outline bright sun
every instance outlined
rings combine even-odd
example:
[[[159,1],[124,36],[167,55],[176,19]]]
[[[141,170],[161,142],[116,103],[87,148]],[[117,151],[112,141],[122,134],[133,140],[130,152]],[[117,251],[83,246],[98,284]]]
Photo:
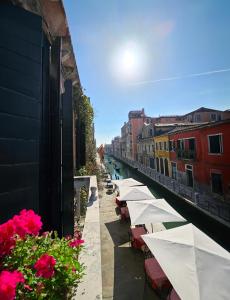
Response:
[[[123,81],[124,80],[137,80],[140,76],[141,73],[143,73],[144,65],[144,53],[143,49],[135,43],[134,42],[130,42],[126,44],[125,44],[115,51],[112,63],[112,71],[116,78]]]
[[[127,73],[135,71],[136,67],[137,67],[138,59],[137,55],[132,51],[128,49],[129,50],[125,50],[121,58],[121,67],[122,67],[124,72]]]

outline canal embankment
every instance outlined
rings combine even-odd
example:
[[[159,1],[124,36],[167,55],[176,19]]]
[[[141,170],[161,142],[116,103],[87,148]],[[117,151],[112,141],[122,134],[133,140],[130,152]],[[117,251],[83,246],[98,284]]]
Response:
[[[169,189],[161,183],[155,180],[143,171],[144,169],[140,170],[136,165],[130,165],[129,163],[115,157],[113,158],[117,160],[123,165],[123,169],[130,169],[126,173],[130,174],[134,174],[134,178],[146,184],[157,198],[165,198],[167,202],[171,205],[189,222],[193,224],[208,235],[213,239],[219,244],[227,250],[230,251],[230,242],[229,238],[230,230],[230,225],[225,221],[220,219],[201,208],[196,205],[184,197],[175,193],[174,191]],[[125,179],[124,174],[122,174]]]

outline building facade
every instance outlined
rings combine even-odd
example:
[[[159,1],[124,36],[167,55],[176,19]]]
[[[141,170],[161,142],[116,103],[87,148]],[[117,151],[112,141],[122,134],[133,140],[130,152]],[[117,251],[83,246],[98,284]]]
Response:
[[[5,221],[24,208],[33,210],[41,215],[45,230],[57,230],[60,235],[73,233],[74,217],[73,203],[74,199],[73,169],[77,159],[76,144],[78,133],[75,123],[76,115],[72,106],[82,92],[65,13],[62,1],[21,1],[2,1],[0,10],[1,28],[1,34],[0,79],[1,83],[0,90],[0,178],[1,182],[0,195],[0,202],[1,220]],[[73,91],[76,91],[75,97]]]
[[[173,133],[169,133],[170,160],[172,172],[172,177],[182,183],[192,188],[198,192],[206,194],[222,200],[230,201],[230,141],[229,137],[230,129],[230,120],[224,120],[226,121],[221,121],[193,127],[189,129],[184,129]]]
[[[191,122],[195,123],[206,122],[214,122],[229,119],[230,117],[230,111],[227,110],[225,111],[216,110],[208,108],[202,107],[189,113],[184,115],[182,119],[183,119],[184,122]]]
[[[126,158],[130,160],[137,161],[138,157],[137,156],[137,139],[141,132],[144,122],[149,123],[151,122],[151,118],[146,117],[144,110],[143,108],[142,110],[132,111],[129,112],[128,117],[128,122],[125,122],[121,129],[121,154],[123,158]]]
[[[111,145],[112,143],[112,153],[113,155],[118,157],[121,156],[121,140],[120,136],[118,136],[113,139]]]
[[[112,144],[105,144],[104,147],[104,152],[107,156],[108,155],[112,154]]]
[[[169,160],[169,138],[167,133],[165,133],[165,134],[157,136],[154,137],[155,151],[155,163],[157,172],[158,172],[166,176],[168,176],[171,174],[171,170]]]
[[[137,139],[137,161],[142,164],[146,167],[155,168],[154,155],[154,149],[153,130],[153,124],[151,123],[148,124],[144,123],[140,134]]]

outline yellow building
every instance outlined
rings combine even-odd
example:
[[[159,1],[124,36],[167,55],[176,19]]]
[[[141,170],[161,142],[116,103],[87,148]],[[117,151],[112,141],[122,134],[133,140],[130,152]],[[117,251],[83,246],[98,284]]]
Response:
[[[155,160],[156,168],[157,172],[164,174],[166,176],[171,176],[171,169],[169,151],[169,137],[167,133],[157,136],[154,137],[155,151]]]

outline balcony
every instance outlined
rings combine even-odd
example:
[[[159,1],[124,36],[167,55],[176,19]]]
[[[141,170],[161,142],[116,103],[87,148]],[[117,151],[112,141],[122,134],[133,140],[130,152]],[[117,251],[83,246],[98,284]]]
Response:
[[[176,152],[177,155],[177,159],[182,159],[195,160],[196,158],[196,154],[195,150],[185,149],[177,149]]]

